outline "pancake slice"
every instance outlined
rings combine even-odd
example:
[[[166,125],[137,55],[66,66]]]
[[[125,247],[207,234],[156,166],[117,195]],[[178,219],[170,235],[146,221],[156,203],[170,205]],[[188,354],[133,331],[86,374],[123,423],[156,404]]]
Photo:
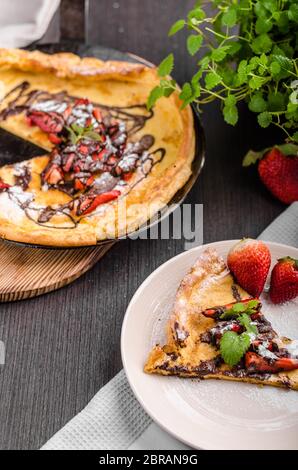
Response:
[[[173,375],[184,377],[196,377],[202,379],[220,379],[238,381],[282,387],[298,390],[298,342],[279,336],[273,329],[270,323],[260,311],[261,303],[257,300],[252,299],[242,288],[235,283],[224,262],[214,249],[206,249],[181,282],[176,295],[172,313],[167,325],[167,340],[164,346],[157,345],[150,353],[144,368],[145,372],[150,374]],[[251,322],[257,329],[256,334],[251,336],[251,343],[241,359],[236,365],[232,366],[225,363],[221,354],[220,341],[226,331],[233,331],[240,335],[245,329],[241,323],[239,316],[226,314],[226,318],[222,318],[224,312],[230,312],[232,307],[237,304],[248,305],[255,305],[255,313],[250,315]]]

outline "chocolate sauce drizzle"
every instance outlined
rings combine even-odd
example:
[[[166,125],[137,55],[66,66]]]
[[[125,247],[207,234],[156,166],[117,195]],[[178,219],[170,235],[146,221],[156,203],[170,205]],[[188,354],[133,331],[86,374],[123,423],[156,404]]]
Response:
[[[10,99],[5,109],[0,112],[0,121],[6,119],[10,116],[16,115],[28,111],[31,106],[51,100],[59,103],[74,104],[79,97],[70,95],[65,91],[54,93],[36,89],[30,90],[30,82],[24,81],[11,90],[4,96],[3,100]],[[75,228],[83,218],[91,216],[89,215],[84,215],[77,219],[73,218],[70,212],[70,207],[72,202],[55,208],[50,206],[42,208],[31,205],[32,199],[24,203],[18,197],[16,193],[8,189],[8,197],[16,203],[24,212],[28,218],[38,225],[58,229],[68,229]],[[103,118],[106,123],[114,119],[125,123],[127,135],[131,137],[138,132],[143,129],[147,121],[153,117],[154,111],[148,111],[145,104],[126,106],[127,107],[110,106],[92,102],[93,106],[97,106],[105,113]],[[166,153],[165,148],[159,148],[151,152],[148,151],[154,145],[154,137],[150,135],[146,135],[137,143],[139,147],[138,153],[141,157],[136,160],[135,169],[140,169],[141,177],[133,185],[129,185],[123,181],[123,187],[127,186],[128,190],[122,194],[119,198],[126,196],[134,188],[149,175],[155,165],[162,161]],[[51,218],[60,215],[68,218],[69,223],[65,226],[59,226],[49,223]],[[31,176],[27,167],[25,177],[19,179],[15,178],[16,184],[19,184],[23,189],[27,189]],[[60,190],[65,192],[71,196],[66,188],[59,188]],[[91,212],[93,216],[100,211],[95,211]],[[32,215],[36,213],[36,218]]]
[[[81,97],[70,95],[65,91],[63,91],[56,93],[51,93],[37,89],[29,91],[30,85],[29,81],[24,81],[11,90],[4,96],[3,101],[12,96],[13,98],[8,102],[7,107],[0,112],[0,121],[6,119],[10,116],[22,113],[29,109],[33,104],[45,101],[52,100],[63,103],[72,104]],[[148,111],[146,105],[147,104],[132,105],[124,107],[110,106],[92,102],[92,104],[107,112],[107,117],[116,119],[125,122],[127,125],[127,132],[129,136],[133,135],[142,129],[148,120],[152,118],[154,114],[153,110]]]

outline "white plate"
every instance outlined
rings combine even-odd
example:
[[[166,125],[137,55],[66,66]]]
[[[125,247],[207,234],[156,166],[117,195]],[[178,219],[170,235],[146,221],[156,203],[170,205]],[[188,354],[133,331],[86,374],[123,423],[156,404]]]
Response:
[[[271,387],[226,381],[187,379],[150,375],[143,373],[143,367],[150,349],[157,343],[162,343],[165,338],[165,327],[178,285],[185,274],[203,250],[210,245],[216,248],[219,254],[225,257],[230,248],[236,241],[219,242],[192,249],[173,258],[161,266],[148,277],[136,292],[128,307],[122,327],[121,346],[124,368],[132,390],[147,413],[164,429],[191,447],[209,449],[298,449],[298,392]],[[292,301],[283,306],[272,306],[265,293],[262,298],[264,313],[280,334],[298,339],[298,300]],[[288,255],[298,259],[298,249],[274,243],[268,243],[274,264],[278,258]]]

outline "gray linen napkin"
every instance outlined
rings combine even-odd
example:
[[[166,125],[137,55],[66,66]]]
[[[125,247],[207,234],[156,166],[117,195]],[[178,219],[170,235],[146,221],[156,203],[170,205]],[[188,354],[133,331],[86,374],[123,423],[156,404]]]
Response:
[[[189,448],[173,438],[152,421],[142,408],[134,396],[126,379],[123,369],[107,384],[101,389],[84,409],[75,417],[71,420],[44,445],[41,449],[53,450],[72,449],[85,450],[89,449],[96,450],[130,449],[153,450],[181,450]],[[259,237],[266,241],[272,241],[298,247],[298,202],[293,204],[276,219]]]

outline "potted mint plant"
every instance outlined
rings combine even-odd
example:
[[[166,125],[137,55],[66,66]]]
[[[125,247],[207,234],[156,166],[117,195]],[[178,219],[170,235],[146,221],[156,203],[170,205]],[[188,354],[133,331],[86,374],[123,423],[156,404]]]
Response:
[[[204,9],[205,2],[198,0],[185,19],[179,19],[170,29],[169,36],[173,36],[185,27],[189,32],[186,45],[188,52],[197,62],[197,70],[194,76],[178,90],[183,107],[191,103],[195,105],[200,112],[206,103],[219,99],[224,120],[229,124],[234,125],[238,122],[238,102],[245,101],[251,112],[255,113],[260,127],[276,126],[283,131],[285,138],[284,143],[275,147],[274,154],[267,149],[257,152],[250,151],[244,159],[244,167],[260,159],[262,163],[260,174],[262,180],[275,196],[287,203],[298,200],[298,61],[297,57],[298,45],[298,5],[296,0],[213,0],[209,2],[214,9],[214,15],[208,17]],[[174,68],[175,62],[172,52],[163,60],[158,69],[160,84],[153,89],[148,99],[148,108],[152,108],[159,98],[170,96],[177,88],[176,81],[169,77]],[[204,51],[199,60],[195,59],[200,51]],[[279,166],[278,170],[271,172],[274,167]],[[283,192],[289,192],[283,199]]]

